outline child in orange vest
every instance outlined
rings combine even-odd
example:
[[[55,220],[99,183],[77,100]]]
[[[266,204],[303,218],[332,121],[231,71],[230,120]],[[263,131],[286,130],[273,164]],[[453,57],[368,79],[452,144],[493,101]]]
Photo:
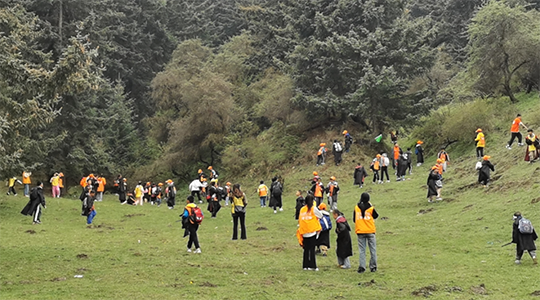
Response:
[[[321,142],[320,147],[317,153],[317,166],[326,164],[325,163],[326,149],[326,147],[325,149],[326,143],[322,143]]]

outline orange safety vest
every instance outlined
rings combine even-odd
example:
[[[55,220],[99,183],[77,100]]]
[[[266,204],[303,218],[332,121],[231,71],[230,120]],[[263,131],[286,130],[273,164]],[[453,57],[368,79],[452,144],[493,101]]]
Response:
[[[441,164],[437,164],[434,166],[436,166],[438,170],[440,175],[444,174],[443,173],[443,165]]]
[[[80,182],[80,184],[84,189],[87,185],[87,177],[83,177]]]
[[[61,178],[60,176],[59,181],[59,186],[60,188],[64,188],[62,176]]]
[[[267,186],[263,184],[264,185],[260,185],[258,189],[259,195],[260,197],[264,197],[267,196],[268,192],[268,188]]]
[[[519,118],[514,119],[514,120],[511,127],[511,132],[517,133],[518,131],[519,133],[519,127],[521,122],[521,118],[517,117]]]
[[[444,162],[448,160],[448,157],[446,152],[440,152],[439,157]]]
[[[23,184],[31,184],[31,181],[30,176],[25,177],[25,174],[27,174],[27,172],[23,172],[22,180]]]
[[[325,148],[324,147],[320,147],[320,149],[318,151],[317,155],[322,155],[323,153]]]
[[[477,147],[485,147],[485,137],[483,133],[481,132],[479,132],[476,137],[475,141],[479,141],[477,143]]]
[[[303,244],[303,234],[311,233],[321,231],[322,228],[318,219],[314,213],[314,205],[309,211],[307,207],[308,206],[304,206],[300,209],[298,223],[299,223],[299,227],[297,231],[297,236],[298,240],[301,245]]]
[[[374,208],[373,206],[367,209],[364,214],[364,217],[362,217],[362,214],[360,209],[357,204],[355,207],[355,233],[358,234],[372,234],[376,232],[376,228],[374,220],[372,216],[372,215]]]
[[[329,192],[330,196],[333,196],[334,195],[334,191],[335,187],[333,184],[330,184],[329,188]]]
[[[393,152],[394,150],[394,158],[396,161],[399,157],[399,147],[394,147]]]
[[[98,181],[98,185],[97,192],[104,192],[104,190],[106,183],[106,179],[104,178],[99,178]]]
[[[380,163],[379,159],[376,159],[373,163],[373,169],[377,171],[380,169]]]
[[[316,183],[316,185],[314,195],[316,197],[321,197],[323,196],[322,192],[322,188],[321,188],[320,184]]]

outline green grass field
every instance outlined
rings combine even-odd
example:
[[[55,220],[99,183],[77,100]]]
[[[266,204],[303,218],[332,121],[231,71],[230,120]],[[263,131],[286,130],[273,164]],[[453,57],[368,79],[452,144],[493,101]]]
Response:
[[[511,240],[512,214],[518,209],[540,229],[540,164],[523,163],[523,147],[505,150],[506,133],[489,135],[488,149],[496,168],[491,186],[487,190],[476,184],[474,149],[449,150],[453,159],[445,176],[444,202],[427,203],[425,183],[429,166],[433,163],[433,158],[405,181],[373,185],[367,177],[364,190],[352,186],[353,155],[344,155],[345,163],[338,167],[327,165],[316,169],[325,181],[334,174],[342,186],[338,205],[350,222],[354,206],[363,191],[370,192],[373,203],[380,215],[377,225],[377,245],[379,270],[375,273],[357,274],[358,251],[353,233],[353,268],[349,270],[338,269],[335,255],[335,232],[331,232],[332,248],[328,257],[316,257],[320,272],[302,271],[302,251],[295,238],[294,193],[296,189],[306,189],[314,166],[297,166],[286,173],[284,211],[274,215],[272,210],[260,208],[254,191],[259,179],[243,182],[249,201],[247,216],[248,240],[231,241],[231,213],[225,206],[214,220],[208,214],[198,232],[203,254],[187,254],[178,215],[182,212],[183,201],[173,210],[146,204],[142,207],[121,206],[113,195],[96,204],[97,214],[92,228],[87,228],[85,217],[80,216],[80,201],[65,198],[55,199],[48,198],[41,225],[31,225],[31,218],[19,214],[28,198],[0,195],[0,299],[417,299],[425,296],[434,299],[533,299],[540,294],[540,268],[525,254],[522,265],[514,265],[515,246],[500,247]]]

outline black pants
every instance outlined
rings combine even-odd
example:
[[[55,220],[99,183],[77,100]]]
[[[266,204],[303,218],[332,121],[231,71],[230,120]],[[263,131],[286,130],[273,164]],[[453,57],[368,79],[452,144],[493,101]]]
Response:
[[[40,219],[42,211],[41,205],[38,204],[35,211],[34,212],[33,217],[33,221],[36,222],[40,222]]]
[[[282,195],[275,195],[271,196],[274,198],[273,204],[273,208],[275,211],[277,207],[282,208]]]
[[[303,257],[303,268],[310,268],[314,269],[317,268],[316,262],[315,251],[316,243],[317,241],[316,236],[305,238],[304,236],[303,243],[303,250],[304,248]]]
[[[508,144],[510,146],[512,145],[515,138],[517,137],[518,141],[518,143],[522,144],[522,134],[519,132],[512,132],[511,138]]]
[[[197,195],[198,200],[201,201],[201,196],[200,191],[191,191],[191,196],[195,197],[193,196]]]
[[[342,152],[335,152],[334,155],[334,161],[336,165],[337,166],[340,162],[341,164],[342,158]]]
[[[314,199],[316,203],[317,207],[323,202],[323,198],[321,197],[314,197]]]
[[[175,205],[175,197],[170,197],[167,199],[167,203],[168,207],[174,207]]]
[[[318,155],[317,160],[317,165],[324,164],[324,155]]]
[[[380,180],[384,181],[385,174],[386,174],[387,180],[391,180],[389,178],[388,171],[388,167],[386,166],[382,166],[381,169],[381,176]]]
[[[119,191],[118,195],[119,197],[119,202],[122,203],[126,201],[126,195],[125,191]]]
[[[199,225],[197,224],[189,224],[187,228],[187,229],[189,232],[189,238],[187,246],[188,249],[190,249],[194,243],[195,248],[200,248],[199,242],[198,239],[197,231],[199,227]]]
[[[378,170],[374,170],[373,182],[375,183],[376,182],[379,180],[379,172]]]
[[[221,207],[220,202],[218,201],[211,201],[211,207],[212,205],[211,212],[211,216],[215,218],[217,214]]]
[[[240,219],[241,231],[241,239],[246,239],[247,237],[245,223],[245,213],[234,213],[233,216],[233,234],[232,238],[233,240],[237,240],[238,236],[238,222]]]
[[[9,190],[8,194],[11,193],[15,195],[17,195],[17,193],[14,187],[15,186],[11,186],[10,188],[9,186]]]
[[[477,146],[476,151],[477,158],[482,158],[484,155],[484,147],[478,147]]]

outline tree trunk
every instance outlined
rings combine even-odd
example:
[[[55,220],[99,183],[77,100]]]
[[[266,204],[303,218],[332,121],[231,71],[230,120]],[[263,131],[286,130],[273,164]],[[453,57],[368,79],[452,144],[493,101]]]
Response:
[[[507,80],[504,85],[505,94],[509,97],[512,103],[517,103],[518,101],[518,100],[514,95],[511,89],[510,84]]]

